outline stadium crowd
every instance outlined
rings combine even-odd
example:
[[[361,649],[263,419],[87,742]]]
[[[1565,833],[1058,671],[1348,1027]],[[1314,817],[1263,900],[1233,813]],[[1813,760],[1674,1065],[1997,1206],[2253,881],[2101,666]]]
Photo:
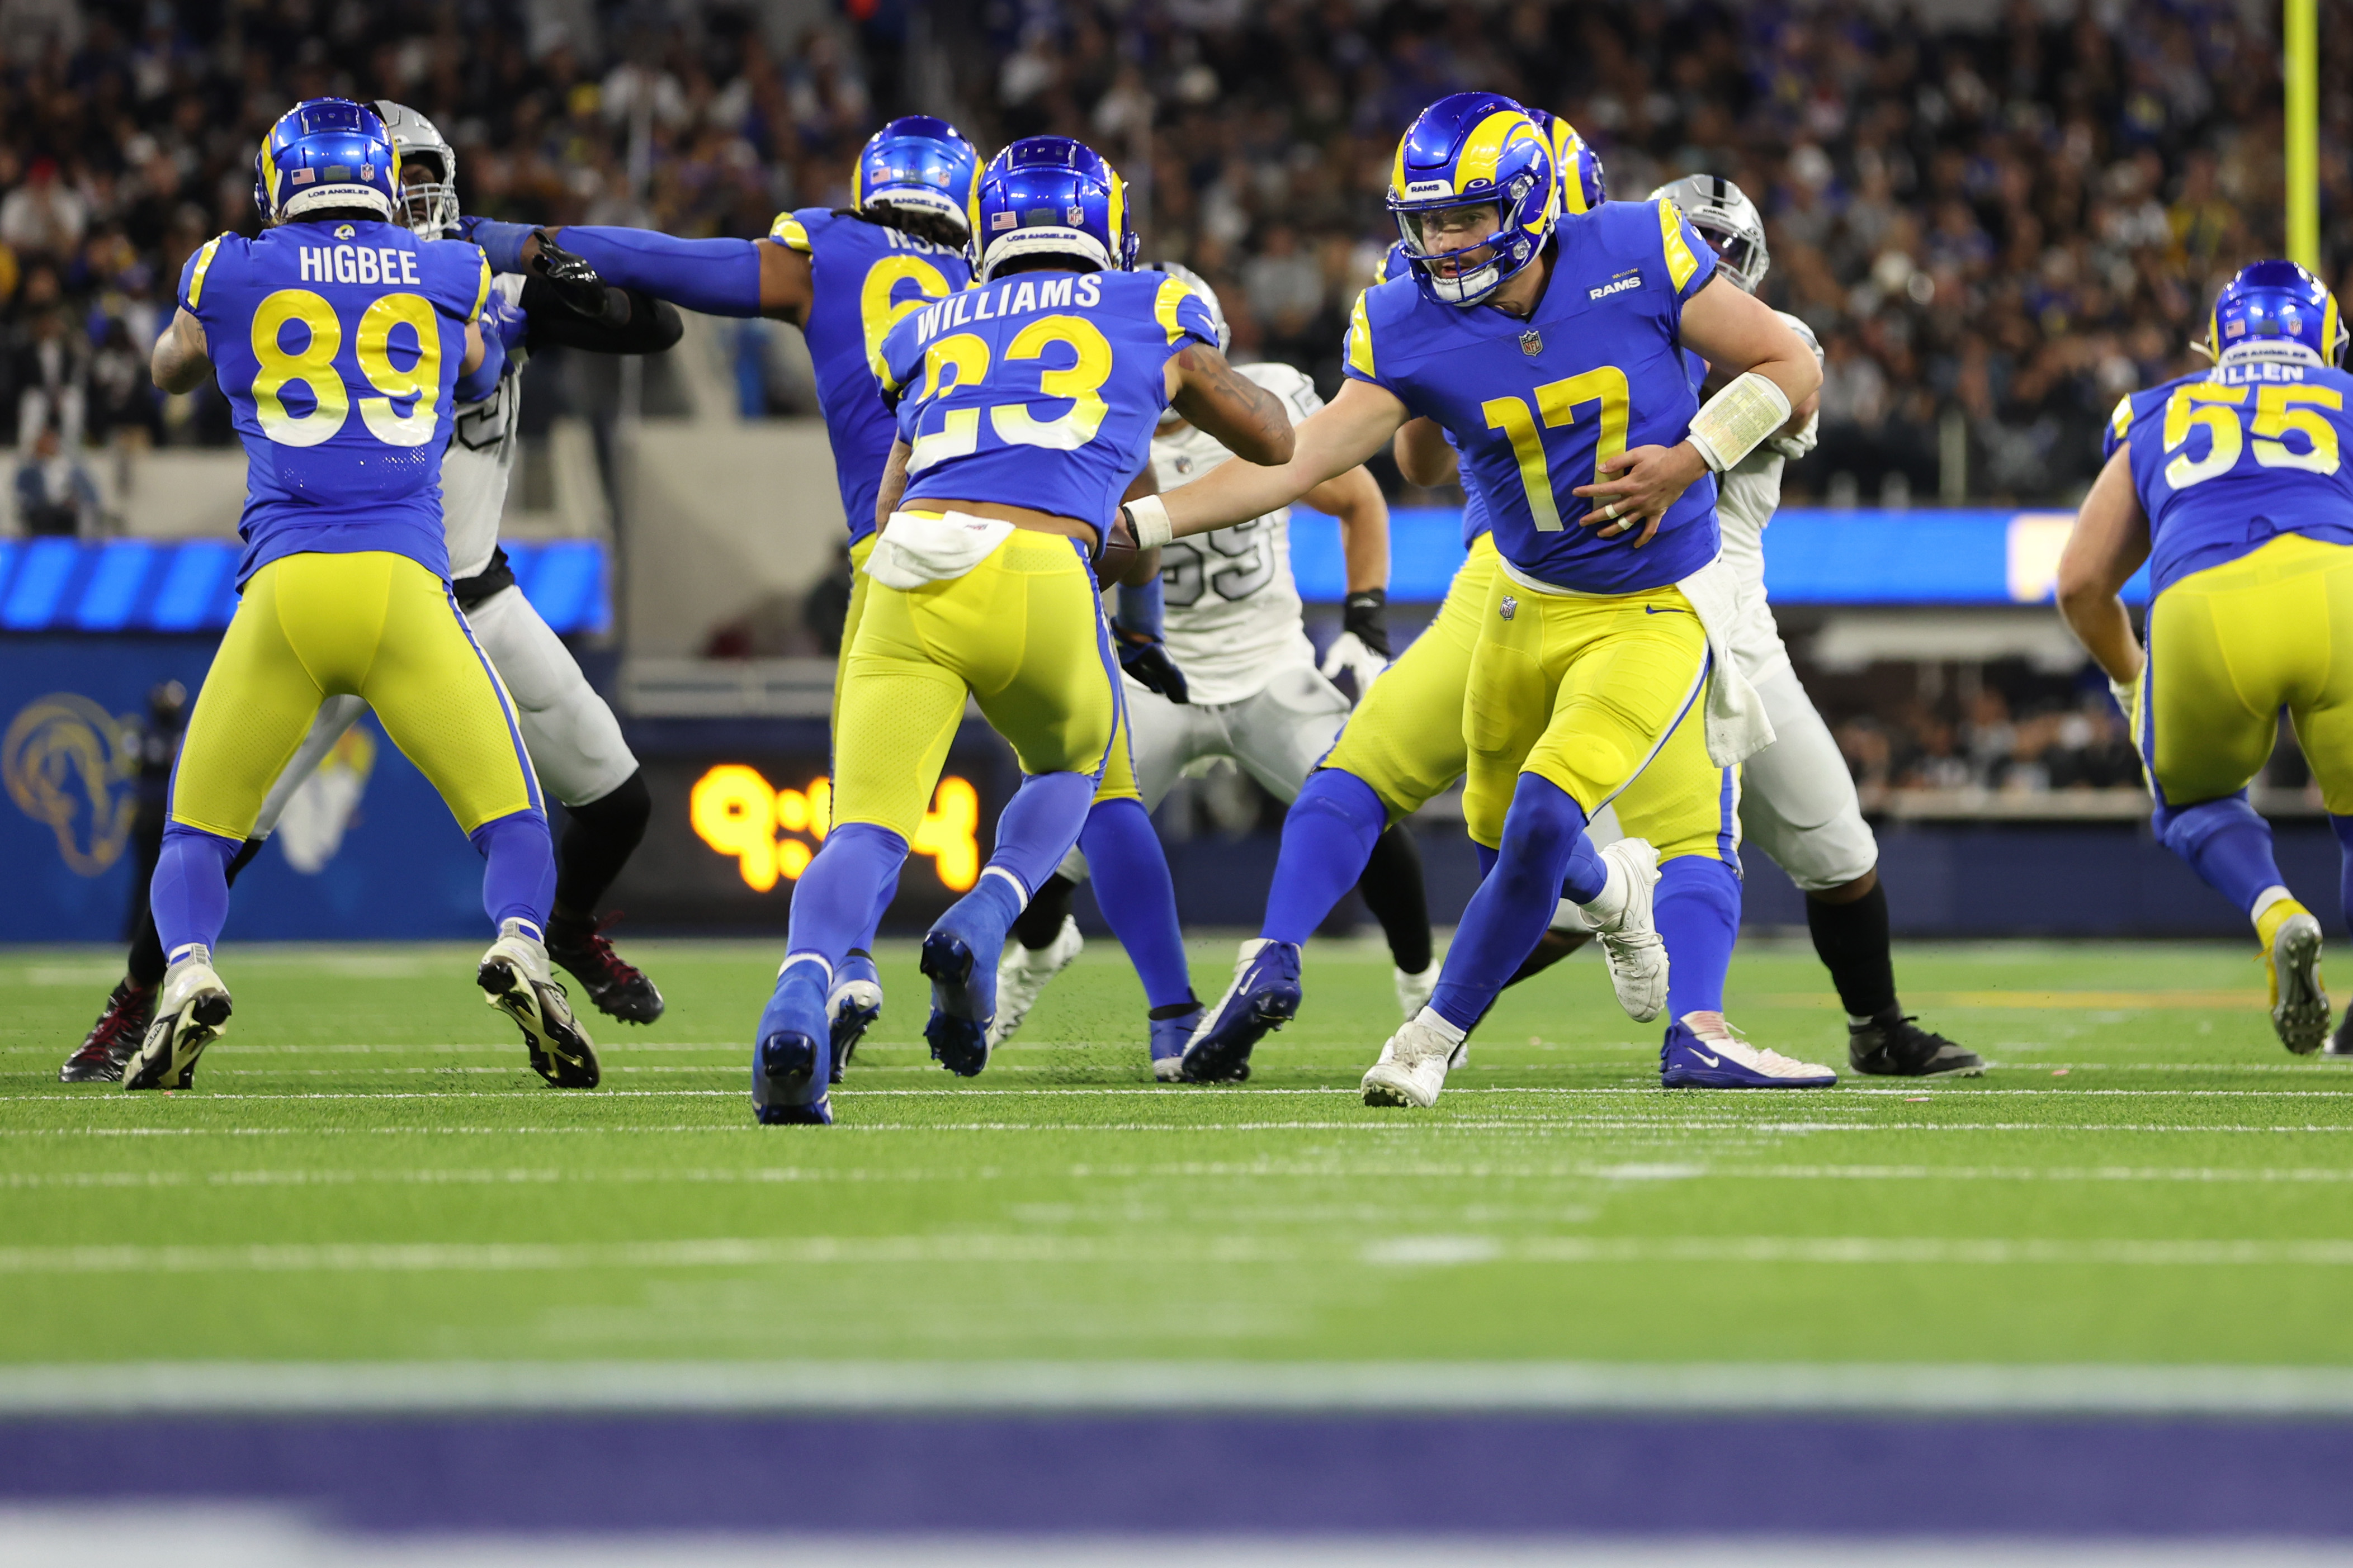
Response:
[[[396,10],[343,0],[0,0],[0,386],[20,529],[87,532],[97,521],[90,448],[231,438],[218,396],[160,397],[143,365],[185,256],[221,228],[253,231],[251,149],[287,101],[316,93],[396,97],[432,114],[457,142],[467,205],[490,216],[654,226],[687,235],[759,235],[781,207],[845,203],[855,150],[881,119],[913,108],[951,111],[984,148],[1039,131],[1085,136],[1123,166],[1147,208],[1146,255],[1187,260],[1229,302],[1240,357],[1282,358],[1335,384],[1347,308],[1392,236],[1379,204],[1396,137],[1413,110],[1447,90],[1485,85],[1563,110],[1599,148],[1620,196],[1702,170],[1734,177],[1768,214],[1774,264],[1765,294],[1814,326],[1828,353],[1820,450],[1789,473],[1791,499],[2069,500],[2096,468],[2099,424],[2120,393],[2186,369],[2184,345],[2231,268],[2281,244],[2277,45],[2220,0],[2086,0],[2073,11],[2016,0],[1985,28],[1932,28],[1894,9],[1856,5],[1420,5],[1366,0],[1000,0],[974,7],[858,0],[794,8],[680,1],[457,0]],[[2046,698],[2027,728],[1947,708],[1851,731],[1857,769],[1895,785],[1947,777],[2107,782],[2109,743],[2068,699]],[[2353,0],[2333,0],[2322,27],[2324,242],[2338,262],[2353,257]],[[803,395],[746,353],[746,403],[781,412]]]

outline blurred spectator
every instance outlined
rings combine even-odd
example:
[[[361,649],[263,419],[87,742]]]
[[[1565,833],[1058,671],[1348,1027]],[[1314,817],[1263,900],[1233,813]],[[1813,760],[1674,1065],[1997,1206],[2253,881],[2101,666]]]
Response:
[[[86,467],[66,448],[54,424],[43,424],[21,455],[15,476],[15,505],[19,529],[27,534],[69,536],[94,531],[99,510],[99,495]]]

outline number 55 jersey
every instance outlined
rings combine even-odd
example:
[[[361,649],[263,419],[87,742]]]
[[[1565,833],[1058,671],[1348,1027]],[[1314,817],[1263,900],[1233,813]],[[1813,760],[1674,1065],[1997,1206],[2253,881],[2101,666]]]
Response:
[[[2104,445],[2104,458],[2126,445],[2134,484],[2149,523],[2153,596],[2185,576],[2242,558],[2282,535],[2295,534],[2333,544],[2353,544],[2353,483],[2340,459],[2348,428],[2347,405],[2353,376],[2332,367],[2259,360],[2229,364],[2126,396],[2115,408]]]
[[[204,327],[207,351],[248,458],[248,492],[239,528],[247,545],[237,575],[240,584],[270,561],[299,552],[390,552],[407,557],[446,580],[449,572],[440,487],[441,458],[450,435],[453,388],[465,352],[466,330],[486,300],[492,279],[481,250],[463,242],[420,240],[405,227],[378,221],[290,222],[253,239],[226,233],[196,250],[184,268],[178,300]]]

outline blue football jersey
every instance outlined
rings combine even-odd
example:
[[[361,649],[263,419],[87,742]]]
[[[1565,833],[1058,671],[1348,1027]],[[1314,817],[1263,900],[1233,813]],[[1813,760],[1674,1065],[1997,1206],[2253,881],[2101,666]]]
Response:
[[[1610,203],[1560,228],[1553,275],[1531,319],[1517,320],[1488,307],[1463,309],[1428,300],[1409,276],[1377,284],[1358,298],[1348,337],[1345,374],[1383,387],[1451,432],[1485,497],[1498,549],[1517,568],[1543,581],[1588,593],[1629,594],[1673,583],[1705,564],[1718,552],[1714,479],[1703,475],[1667,512],[1655,539],[1637,552],[1630,536],[1608,538],[1577,522],[1592,506],[1571,491],[1597,479],[1599,460],[1633,446],[1680,443],[1699,406],[1679,349],[1680,310],[1713,277],[1713,253],[1671,202]]]
[[[917,310],[890,332],[881,352],[883,393],[897,402],[898,435],[911,446],[904,506],[936,498],[1018,505],[1099,525],[1112,515],[1123,492],[1147,459],[1153,433],[1166,402],[1166,363],[1188,342],[1216,348],[1218,335],[1206,304],[1178,279],[1156,271],[1075,273],[1039,270],[1003,278]]]
[[[177,300],[203,326],[210,359],[248,458],[248,490],[239,528],[246,543],[238,582],[272,560],[296,552],[395,552],[448,576],[439,479],[468,325],[480,314],[491,285],[481,250],[460,241],[417,239],[406,227],[376,221],[287,223],[251,239],[226,233],[198,249],[184,267]]]
[[[805,331],[835,464],[838,483],[852,543],[874,531],[877,494],[895,431],[892,413],[877,394],[878,353],[886,333],[909,310],[966,288],[971,271],[965,255],[845,212],[808,207],[778,216],[768,237],[810,257],[813,297]]]
[[[2156,594],[2181,576],[2242,557],[2281,533],[2299,533],[2333,543],[2353,544],[2353,481],[2341,458],[2353,429],[2346,412],[2353,374],[2322,366],[2259,362],[2230,364],[2126,396],[2116,407],[2103,442],[2106,456],[2127,444],[2133,480],[2152,534],[2151,589]]]

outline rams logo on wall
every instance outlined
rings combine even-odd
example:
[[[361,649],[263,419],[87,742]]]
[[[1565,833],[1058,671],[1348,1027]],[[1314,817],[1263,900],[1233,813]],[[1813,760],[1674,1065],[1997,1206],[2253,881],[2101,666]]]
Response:
[[[39,698],[18,711],[0,741],[0,767],[10,799],[26,815],[50,826],[66,864],[81,876],[98,876],[114,864],[124,848],[137,814],[136,758],[125,737],[125,723],[80,694],[61,691]]]

